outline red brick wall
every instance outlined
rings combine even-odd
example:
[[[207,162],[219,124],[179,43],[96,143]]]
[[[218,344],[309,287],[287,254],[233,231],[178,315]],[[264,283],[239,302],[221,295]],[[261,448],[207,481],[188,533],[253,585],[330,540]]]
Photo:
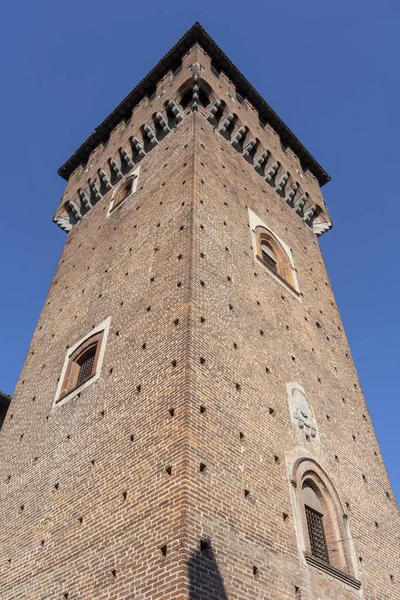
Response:
[[[142,160],[137,192],[107,218],[111,191],[95,205],[69,235],[36,330],[0,439],[0,586],[4,600],[61,599],[66,592],[70,600],[187,598],[198,599],[352,598],[355,594],[338,581],[305,565],[299,546],[291,494],[291,465],[299,456],[312,456],[328,474],[348,512],[358,572],[365,598],[388,599],[399,593],[395,548],[397,509],[357,378],[316,237],[294,212],[210,124],[202,114],[188,112],[185,120]],[[69,180],[64,198],[74,198],[90,177],[169,98],[175,98],[179,86],[193,73],[187,68],[196,61],[203,65],[202,75],[229,105],[235,90],[223,75],[216,79],[202,50],[195,48],[185,57],[181,73],[159,84],[155,101],[144,100],[135,110],[130,124],[117,126],[105,150],[98,148],[88,162],[89,172],[77,169]],[[62,407],[52,405],[66,350],[110,315],[112,320],[100,379]],[[291,247],[303,302],[295,298],[260,265],[254,262],[247,206]],[[304,387],[317,419],[318,438],[309,442],[291,420],[285,384],[296,380]],[[236,103],[234,107],[248,127],[259,127],[254,109]],[[282,162],[297,160],[282,151],[274,133],[260,131]],[[322,200],[316,179],[307,172],[301,182],[310,194]],[[200,540],[209,540],[210,550],[200,552]],[[165,558],[159,548],[168,545]]]

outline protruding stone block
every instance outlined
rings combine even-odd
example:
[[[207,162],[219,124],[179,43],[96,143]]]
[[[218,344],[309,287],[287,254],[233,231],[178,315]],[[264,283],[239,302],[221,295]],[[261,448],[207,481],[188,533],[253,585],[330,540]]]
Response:
[[[135,137],[133,137],[131,141],[133,147],[137,152],[139,157],[143,158],[146,154],[142,143]]]
[[[145,134],[149,140],[152,145],[155,146],[158,142],[156,135],[154,131],[150,125],[145,125],[143,128],[143,130]]]
[[[97,183],[96,180],[92,179],[89,182],[89,186],[91,191],[92,197],[97,201],[99,201],[101,198],[102,197]]]
[[[285,201],[290,205],[292,205],[296,193],[298,189],[298,184],[296,183],[292,183],[294,184],[291,184],[290,188],[287,193],[285,197]]]
[[[215,101],[211,107],[207,115],[207,120],[211,122],[215,119],[215,115],[217,114],[218,110],[221,105],[222,101],[218,99],[218,100]]]
[[[86,211],[90,210],[92,208],[92,204],[89,197],[85,191],[81,189],[78,190],[78,195],[81,201],[82,206],[83,206]]]
[[[270,183],[272,181],[276,174],[279,167],[279,165],[277,162],[273,162],[269,167],[266,172],[265,175],[265,180]]]
[[[261,172],[262,169],[266,162],[268,158],[268,152],[264,151],[256,158],[253,166],[256,171]]]
[[[229,113],[222,121],[220,127],[219,125],[219,130],[221,133],[225,133],[227,129],[233,120],[234,119],[234,115],[231,113]]]
[[[304,211],[303,218],[304,222],[308,225],[311,226],[315,217],[317,211],[317,207],[315,204],[310,206]]]
[[[76,220],[80,220],[82,217],[82,215],[78,206],[73,200],[68,200],[67,203],[68,208],[71,212],[73,216]]]
[[[256,145],[257,144],[257,140],[255,139],[251,139],[246,145],[243,150],[242,156],[245,158],[249,157],[250,154]]]
[[[107,191],[111,190],[112,189],[112,185],[108,174],[102,169],[100,169],[99,172],[99,177]]]
[[[109,162],[111,170],[114,172],[116,180],[119,181],[123,178],[123,175],[120,168],[116,162],[112,157]]]
[[[197,111],[199,107],[199,87],[197,83],[196,82],[194,86],[193,86],[192,105],[191,103],[192,109],[193,111]]]
[[[170,131],[167,120],[161,112],[158,112],[156,115],[155,120],[158,122],[164,133],[168,133]]]
[[[134,163],[128,153],[125,149],[122,149],[121,152],[121,156],[124,161],[129,168],[132,168],[134,165]]]
[[[293,207],[296,213],[301,216],[307,197],[305,194],[301,194],[293,203]]]
[[[240,143],[244,138],[246,134],[246,128],[242,126],[233,134],[231,141],[231,144],[236,148],[240,148]]]
[[[275,184],[275,191],[281,195],[283,195],[286,183],[287,183],[289,176],[286,172],[280,177],[279,177]]]
[[[72,229],[72,225],[68,217],[54,217],[54,222],[63,230],[67,232],[68,232]]]
[[[176,120],[177,124],[179,124],[183,119],[184,118],[180,108],[178,106],[173,100],[170,100],[168,105],[170,109]]]

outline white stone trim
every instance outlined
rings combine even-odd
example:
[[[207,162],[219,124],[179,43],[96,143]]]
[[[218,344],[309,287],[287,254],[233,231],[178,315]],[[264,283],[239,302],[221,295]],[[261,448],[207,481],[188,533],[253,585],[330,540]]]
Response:
[[[314,411],[307,394],[303,386],[297,382],[289,382],[285,384],[288,397],[289,407],[291,418],[292,423],[298,428],[313,439],[319,439],[318,429],[315,415]],[[303,419],[303,427],[300,426],[299,421],[297,416],[296,418],[296,407],[293,398],[293,391],[297,389],[305,396],[307,402],[307,406],[310,412],[310,418],[307,420]],[[315,435],[312,435],[312,429],[316,430],[315,431]]]
[[[292,276],[294,285],[293,286],[297,294],[291,289],[292,286],[286,285],[284,281],[281,278],[274,274],[272,270],[265,267],[265,271],[269,273],[269,275],[279,283],[302,303],[296,272],[294,267],[294,263],[291,251],[288,245],[264,222],[248,207],[249,222],[251,231],[251,234],[254,260],[257,265],[260,265],[260,261],[257,257],[257,252],[256,235],[255,231],[257,227],[261,227],[270,232],[273,237],[275,237],[285,252],[289,260],[292,272]]]
[[[53,407],[60,407],[87,387],[99,379],[105,351],[111,319],[111,315],[109,317],[83,337],[70,348],[68,350],[65,357],[61,374],[53,403]],[[89,338],[103,331],[103,333],[95,375],[81,385],[59,400],[58,399],[60,395],[65,375],[69,362],[70,358],[77,348],[83,344]]]
[[[140,165],[125,175],[117,187],[114,189],[108,211],[107,216],[108,218],[114,209],[114,200],[120,188],[125,184],[127,179],[133,176],[134,178],[132,189],[129,195],[122,201],[116,205],[119,207],[123,205],[136,191],[138,183],[140,170]]]

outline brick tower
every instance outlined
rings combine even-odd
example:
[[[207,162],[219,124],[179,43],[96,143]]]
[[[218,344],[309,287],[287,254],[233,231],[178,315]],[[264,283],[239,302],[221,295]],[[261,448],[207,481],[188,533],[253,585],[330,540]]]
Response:
[[[331,229],[331,221],[320,190],[330,177],[199,25],[195,24],[58,171],[68,184],[53,220],[69,233],[1,433],[0,592],[1,600],[241,600],[394,599],[400,596],[398,551],[399,521],[397,507],[370,420],[316,237]]]

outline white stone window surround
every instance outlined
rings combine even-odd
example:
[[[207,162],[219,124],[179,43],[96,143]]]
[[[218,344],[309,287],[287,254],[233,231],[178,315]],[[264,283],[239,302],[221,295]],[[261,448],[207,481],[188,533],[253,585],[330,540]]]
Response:
[[[58,384],[53,404],[53,407],[57,407],[61,406],[67,402],[72,398],[99,379],[100,375],[106,347],[109,330],[111,320],[111,316],[110,316],[73,345],[73,346],[69,348],[66,354],[60,378]],[[83,382],[80,386],[72,390],[71,392],[59,399],[64,379],[70,359],[75,350],[91,337],[102,332],[103,334],[95,374],[87,381]]]
[[[136,191],[138,183],[140,170],[140,165],[131,171],[126,174],[119,184],[114,190],[111,199],[107,216],[108,217],[114,212],[114,208],[116,209],[123,205]],[[125,185],[127,180],[133,177],[133,183],[131,192],[121,201],[114,207],[114,202],[117,195],[120,189]]]
[[[297,293],[294,292],[291,288],[292,286],[286,283],[282,278],[275,274],[272,270],[265,267],[265,271],[269,272],[269,275],[284,287],[294,297],[300,302],[302,302],[296,272],[294,267],[294,263],[291,251],[288,245],[264,222],[249,208],[248,209],[249,221],[251,233],[254,260],[257,265],[263,264],[257,257],[256,228],[261,227],[267,230],[279,243],[288,257],[291,268],[294,286],[293,286]]]
[[[286,463],[288,471],[288,481],[293,509],[293,520],[297,541],[300,560],[304,567],[308,567],[306,548],[306,540],[307,532],[304,526],[304,519],[302,519],[302,513],[303,509],[299,500],[297,487],[294,473],[296,465],[300,462],[305,461],[319,465],[319,463],[312,453],[301,448],[297,447],[292,454],[286,456]],[[353,536],[350,527],[349,519],[342,508],[341,512],[344,531],[344,537],[348,544],[348,548],[351,564],[354,570],[353,581],[357,581],[354,577],[359,579],[360,575],[358,570],[357,557],[353,542]],[[326,565],[324,570],[333,580],[337,578],[341,579],[340,575],[347,575],[334,568],[332,569],[331,565]],[[352,583],[351,587],[355,597],[364,597],[360,588],[361,584],[359,580],[356,586]],[[350,588],[347,584],[344,589],[349,590]],[[344,584],[349,583],[344,580]]]

